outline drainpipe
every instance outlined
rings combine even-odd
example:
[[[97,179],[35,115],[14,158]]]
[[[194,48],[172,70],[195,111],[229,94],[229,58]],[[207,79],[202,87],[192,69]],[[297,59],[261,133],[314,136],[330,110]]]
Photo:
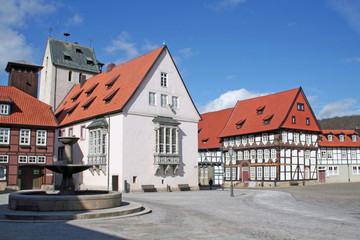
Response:
[[[53,108],[56,109],[56,95],[57,81],[57,68],[55,65],[55,79],[54,94],[54,104]],[[50,93],[51,95],[51,92]]]
[[[107,165],[108,169],[107,170],[108,174],[106,175],[108,175],[107,184],[107,189],[109,192],[110,182],[110,133],[111,127],[110,116],[108,116],[108,124],[109,122],[108,129],[108,151],[107,155],[108,155],[107,161]]]

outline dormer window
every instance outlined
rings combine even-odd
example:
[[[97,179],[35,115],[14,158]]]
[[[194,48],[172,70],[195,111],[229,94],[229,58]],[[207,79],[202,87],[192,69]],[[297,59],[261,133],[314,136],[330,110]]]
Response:
[[[297,110],[300,111],[304,111],[304,103],[297,103]]]
[[[100,83],[97,83],[95,84],[91,87],[85,92],[87,95],[88,96],[93,92],[98,85]]]
[[[268,115],[264,118],[263,119],[264,125],[266,125],[270,124],[271,121],[274,115],[273,113],[272,115]]]
[[[82,90],[73,95],[73,97],[71,99],[74,101],[72,102],[76,101],[82,92],[84,90]]]
[[[83,54],[83,52],[80,48],[76,48],[76,53],[80,53]]]
[[[94,60],[90,58],[87,57],[86,59],[86,63],[89,65],[94,65]]]
[[[201,134],[199,133],[203,130],[202,129],[201,127],[198,131],[198,134]]]
[[[0,105],[0,115],[10,115],[10,104],[6,104],[2,103]]]
[[[79,103],[76,103],[76,104],[72,106],[72,107],[67,110],[67,112],[69,115],[75,110]]]
[[[107,105],[107,103],[109,103],[119,90],[121,88],[119,88],[113,91],[109,94],[103,99]]]
[[[343,142],[344,140],[344,135],[342,134],[339,135],[339,140]]]
[[[114,84],[117,80],[119,78],[120,74],[118,75],[117,76],[106,83],[105,86],[107,86],[107,89],[110,89]]]
[[[94,100],[95,100],[96,96],[95,96],[90,99],[84,104],[82,106],[84,109],[85,110],[91,105]]]
[[[265,108],[265,106],[261,106],[256,109],[257,113],[257,115],[262,115]]]
[[[209,138],[205,138],[207,139],[203,139],[202,142],[204,144],[206,144],[208,142]]]
[[[352,136],[352,141],[355,142],[357,141],[357,136],[358,135],[354,134]]]
[[[327,137],[328,141],[333,141],[333,135],[331,134],[330,133]]]
[[[72,61],[72,59],[69,53],[65,52],[64,53],[64,60]]]
[[[247,119],[242,119],[236,123],[236,125],[237,129],[241,129],[246,120]]]

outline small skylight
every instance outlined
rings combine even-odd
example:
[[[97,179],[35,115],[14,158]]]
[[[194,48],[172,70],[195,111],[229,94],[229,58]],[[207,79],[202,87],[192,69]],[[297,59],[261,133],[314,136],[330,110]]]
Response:
[[[100,83],[97,83],[93,85],[85,92],[87,95],[88,96],[93,92],[98,85]]]
[[[96,98],[96,96],[93,97],[87,101],[87,102],[82,105],[82,106],[84,109],[85,110],[89,107]]]
[[[119,88],[113,91],[109,94],[103,99],[105,102],[105,103],[109,103],[119,90],[121,88]]]
[[[64,55],[64,60],[72,61],[72,59],[69,53],[65,52],[63,53]]]
[[[270,124],[271,121],[274,115],[273,113],[272,115],[268,115],[264,118],[263,119],[264,125],[266,125]]]
[[[236,125],[237,129],[243,128],[242,127],[244,123],[245,123],[246,119],[242,119],[236,123]]]
[[[256,109],[258,115],[262,115],[265,108],[265,106],[261,106]]]
[[[67,112],[69,115],[75,110],[79,103],[76,103],[76,104],[67,110]]]
[[[108,89],[110,89],[118,79],[120,75],[121,74],[118,75],[114,78],[107,82],[107,83],[104,85],[108,87]]]
[[[203,139],[202,142],[204,144],[206,144],[208,142],[209,138],[205,138],[207,139]]]
[[[81,91],[80,91],[73,95],[75,96],[71,97],[71,99],[74,101],[72,102],[76,101],[83,91],[82,89]]]
[[[80,48],[76,48],[76,52],[79,53],[83,54],[83,52]]]

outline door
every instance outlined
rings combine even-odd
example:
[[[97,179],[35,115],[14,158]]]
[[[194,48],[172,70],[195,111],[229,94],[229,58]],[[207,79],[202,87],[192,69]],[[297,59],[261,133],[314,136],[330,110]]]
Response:
[[[248,181],[249,179],[249,168],[247,163],[245,163],[243,164],[241,170],[242,168],[242,182]]]
[[[42,184],[42,182],[43,172],[41,167],[33,166],[21,166],[23,167],[19,167],[18,174],[18,186],[21,190],[30,189],[40,189]]]
[[[112,175],[112,191],[118,191],[119,187],[119,184],[118,175]]]
[[[320,172],[319,170],[319,182],[325,182],[325,178],[326,174],[325,175],[325,170],[321,170]]]

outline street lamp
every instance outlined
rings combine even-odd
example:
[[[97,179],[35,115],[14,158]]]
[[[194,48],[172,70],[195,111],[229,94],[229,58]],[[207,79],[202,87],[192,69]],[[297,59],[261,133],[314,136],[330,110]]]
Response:
[[[228,150],[230,158],[230,178],[231,182],[230,191],[230,197],[234,197],[233,186],[233,181],[232,172],[233,174],[232,168],[233,164],[232,163],[232,158],[234,154],[234,150],[232,146],[230,146]]]

